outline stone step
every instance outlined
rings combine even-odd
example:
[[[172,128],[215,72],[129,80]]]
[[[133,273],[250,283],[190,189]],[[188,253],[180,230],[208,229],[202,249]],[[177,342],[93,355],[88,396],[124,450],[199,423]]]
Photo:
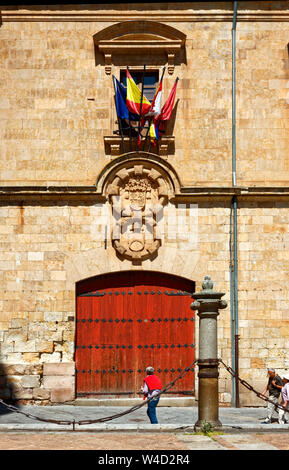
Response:
[[[70,403],[76,406],[119,406],[132,407],[138,405],[142,403],[142,398],[78,398]],[[197,406],[197,402],[195,397],[161,397],[160,401],[158,406],[169,407],[171,406],[176,407],[186,407]]]

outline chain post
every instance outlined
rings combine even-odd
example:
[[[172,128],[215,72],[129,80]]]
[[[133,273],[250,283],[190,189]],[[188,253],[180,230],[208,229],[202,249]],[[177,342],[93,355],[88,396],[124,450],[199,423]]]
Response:
[[[220,428],[222,425],[219,419],[218,413],[219,409],[218,384],[218,368],[219,362],[217,354],[217,317],[219,314],[219,309],[223,309],[227,307],[227,302],[220,299],[225,293],[220,293],[213,290],[213,283],[209,276],[205,276],[201,291],[192,295],[195,300],[191,305],[191,310],[198,310],[199,322],[199,356],[198,363],[199,371],[198,376],[199,380],[198,393],[198,420],[195,424],[195,429],[201,429],[203,425],[207,422],[211,423],[216,428]]]

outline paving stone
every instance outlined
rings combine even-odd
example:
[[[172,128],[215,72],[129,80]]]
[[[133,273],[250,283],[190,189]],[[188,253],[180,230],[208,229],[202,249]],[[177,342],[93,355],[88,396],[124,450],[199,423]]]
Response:
[[[241,435],[232,434],[228,435],[222,435],[220,439],[216,438],[218,441],[229,448],[234,448],[240,450],[279,450],[276,446],[258,439],[257,435],[252,436],[252,434],[243,434]]]
[[[225,450],[225,448],[219,443],[207,436],[199,435],[188,436],[184,435],[186,436],[178,436],[178,439],[186,444],[189,450]]]

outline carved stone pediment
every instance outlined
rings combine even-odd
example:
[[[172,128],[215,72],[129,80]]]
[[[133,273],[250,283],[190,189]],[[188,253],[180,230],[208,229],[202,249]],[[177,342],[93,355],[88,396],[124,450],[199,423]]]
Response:
[[[105,63],[105,70],[107,74],[111,74],[111,69],[114,57],[118,56],[118,63],[123,56],[124,64],[122,65],[127,65],[131,58],[141,54],[143,56],[147,55],[151,57],[154,54],[163,54],[167,55],[168,71],[170,75],[174,72],[175,60],[177,55],[185,45],[186,35],[180,31],[170,26],[158,22],[141,20],[143,21],[129,21],[118,23],[107,28],[94,35],[94,42],[99,51],[104,55]]]

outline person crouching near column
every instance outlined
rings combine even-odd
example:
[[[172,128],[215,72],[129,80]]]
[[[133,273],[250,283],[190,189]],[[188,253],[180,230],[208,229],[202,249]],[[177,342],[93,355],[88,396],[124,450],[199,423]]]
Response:
[[[150,366],[146,368],[147,375],[144,380],[144,384],[141,388],[141,391],[144,395],[143,399],[148,398],[148,399],[152,398],[148,403],[147,414],[150,420],[151,424],[158,424],[156,413],[156,408],[158,404],[160,399],[159,394],[162,388],[162,384],[160,379],[154,374],[154,368]]]
[[[282,403],[281,403],[283,407],[287,409],[288,411],[283,410],[279,409],[279,416],[278,423],[280,424],[289,423],[289,374],[287,374],[283,376],[283,384],[284,384],[281,391]]]

